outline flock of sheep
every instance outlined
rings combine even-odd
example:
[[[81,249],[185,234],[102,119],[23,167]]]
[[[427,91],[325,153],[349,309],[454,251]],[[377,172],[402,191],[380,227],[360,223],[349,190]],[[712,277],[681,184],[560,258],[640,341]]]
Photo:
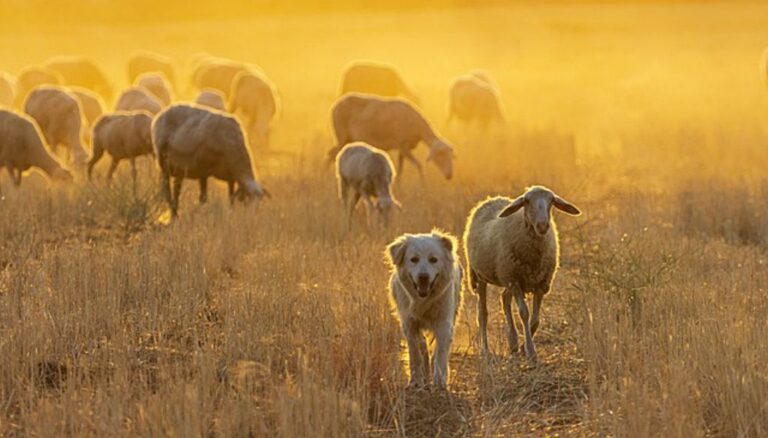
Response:
[[[94,167],[106,153],[112,158],[106,179],[110,180],[121,160],[130,160],[135,184],[137,157],[153,156],[161,172],[161,189],[174,217],[178,215],[179,199],[184,178],[199,181],[201,204],[207,201],[207,181],[211,177],[227,182],[231,201],[257,199],[270,195],[254,175],[250,150],[262,150],[268,146],[270,129],[280,105],[276,87],[256,66],[221,58],[197,56],[190,61],[190,84],[183,94],[195,97],[192,102],[177,101],[180,85],[171,59],[145,51],[132,55],[126,66],[130,85],[116,97],[106,76],[89,58],[61,57],[27,69],[14,78],[0,72],[0,167],[5,167],[17,186],[26,170],[35,167],[57,180],[73,180],[73,172],[91,177]],[[448,376],[448,360],[465,277],[478,298],[478,319],[483,350],[488,353],[486,295],[487,283],[503,288],[502,301],[511,353],[518,351],[517,334],[510,303],[515,299],[524,331],[524,349],[529,359],[537,359],[532,335],[537,331],[542,298],[549,290],[559,262],[558,238],[552,215],[553,208],[575,216],[580,210],[546,188],[535,185],[515,199],[496,197],[479,203],[469,215],[464,236],[466,272],[458,258],[458,239],[442,231],[401,235],[386,248],[392,268],[390,292],[409,349],[411,386],[426,385],[432,362],[433,384],[445,388]],[[340,96],[330,111],[337,144],[329,152],[329,160],[335,162],[339,194],[351,228],[353,214],[360,199],[388,225],[393,210],[401,207],[393,192],[393,180],[402,174],[405,160],[422,170],[412,151],[422,142],[430,149],[427,160],[435,165],[447,180],[453,177],[454,147],[439,135],[418,108],[418,99],[394,67],[370,62],[355,62],[347,67],[341,79]],[[449,93],[449,123],[458,120],[483,126],[505,120],[497,88],[487,73],[475,71],[454,80]],[[431,362],[423,332],[433,332],[437,345]],[[525,294],[533,294],[533,309],[529,315]],[[397,168],[387,152],[397,151]],[[114,101],[114,111],[105,112],[106,102]]]

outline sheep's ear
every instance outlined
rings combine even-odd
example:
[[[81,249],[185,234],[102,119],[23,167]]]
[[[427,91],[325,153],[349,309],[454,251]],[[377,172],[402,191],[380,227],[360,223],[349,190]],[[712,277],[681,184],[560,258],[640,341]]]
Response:
[[[573,216],[577,216],[581,214],[581,211],[577,207],[556,195],[553,199],[553,205],[558,209]]]
[[[391,263],[395,266],[401,266],[404,259],[407,246],[407,240],[404,238],[399,238],[388,245],[386,253]]]
[[[499,217],[503,218],[508,216],[516,212],[524,206],[526,201],[524,196],[519,196],[521,197],[516,198],[512,203],[499,213]]]

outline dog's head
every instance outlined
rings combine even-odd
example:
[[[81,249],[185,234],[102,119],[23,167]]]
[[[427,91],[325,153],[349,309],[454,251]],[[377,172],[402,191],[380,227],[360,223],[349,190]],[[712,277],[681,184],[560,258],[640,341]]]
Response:
[[[456,258],[457,241],[455,237],[436,230],[429,234],[405,234],[388,245],[386,253],[391,263],[405,288],[414,299],[425,299],[436,293],[445,289],[445,285],[451,280],[452,272]]]

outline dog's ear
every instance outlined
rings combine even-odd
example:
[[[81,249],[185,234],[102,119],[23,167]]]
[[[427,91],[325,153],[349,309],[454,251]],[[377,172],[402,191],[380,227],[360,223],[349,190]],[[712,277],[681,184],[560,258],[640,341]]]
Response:
[[[450,235],[444,233],[438,230],[433,230],[432,232],[433,236],[439,240],[442,247],[445,249],[446,253],[452,256],[454,255],[457,249],[458,245],[456,238]]]
[[[400,237],[388,245],[386,250],[386,254],[390,262],[395,266],[401,266],[403,262],[405,255],[407,247],[407,239],[404,237]]]

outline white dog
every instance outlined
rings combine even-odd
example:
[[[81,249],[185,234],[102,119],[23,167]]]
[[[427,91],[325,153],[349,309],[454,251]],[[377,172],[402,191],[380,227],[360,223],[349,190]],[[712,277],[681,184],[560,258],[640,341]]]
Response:
[[[446,388],[448,372],[448,362],[457,314],[461,303],[462,270],[457,257],[457,240],[453,236],[434,230],[429,234],[404,234],[387,246],[387,254],[393,270],[390,282],[391,297],[407,341],[410,367],[410,386],[419,387],[423,386],[429,371],[429,353],[423,331],[431,331],[436,342],[433,358],[433,383],[440,388]]]

